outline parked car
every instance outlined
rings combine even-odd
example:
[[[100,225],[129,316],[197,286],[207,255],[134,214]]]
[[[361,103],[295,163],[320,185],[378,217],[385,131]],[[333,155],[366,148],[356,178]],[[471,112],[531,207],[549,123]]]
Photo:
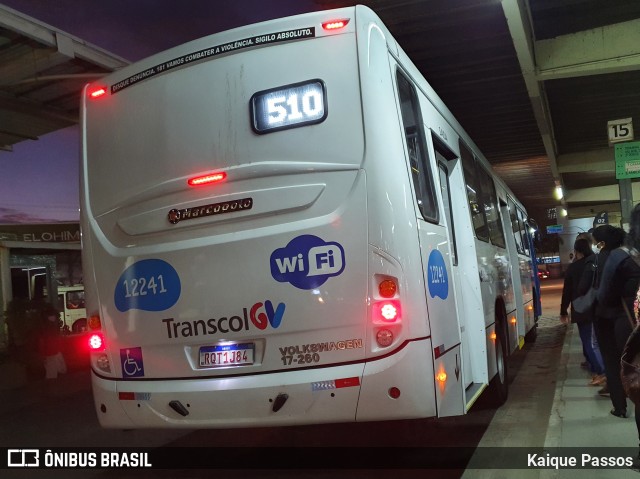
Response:
[[[545,270],[538,270],[538,278],[541,279],[545,279],[549,278],[549,272]]]

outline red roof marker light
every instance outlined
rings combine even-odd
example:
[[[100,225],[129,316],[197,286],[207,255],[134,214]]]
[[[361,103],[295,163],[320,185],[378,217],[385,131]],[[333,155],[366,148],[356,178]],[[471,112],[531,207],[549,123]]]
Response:
[[[88,89],[88,94],[91,98],[95,99],[104,96],[107,92],[107,88],[103,86],[93,86]]]
[[[322,25],[323,29],[328,31],[337,30],[343,28],[349,23],[349,19],[341,19],[339,20],[335,20],[327,22],[323,22]]]
[[[223,171],[218,173],[210,174],[202,176],[195,177],[188,180],[188,184],[191,186],[200,186],[219,182],[224,180],[227,175]]]

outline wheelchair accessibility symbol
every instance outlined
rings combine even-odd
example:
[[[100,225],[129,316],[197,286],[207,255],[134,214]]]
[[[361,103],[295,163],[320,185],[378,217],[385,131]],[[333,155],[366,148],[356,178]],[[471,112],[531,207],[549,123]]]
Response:
[[[120,349],[121,364],[124,377],[144,377],[144,367],[141,347],[135,347],[133,348]]]

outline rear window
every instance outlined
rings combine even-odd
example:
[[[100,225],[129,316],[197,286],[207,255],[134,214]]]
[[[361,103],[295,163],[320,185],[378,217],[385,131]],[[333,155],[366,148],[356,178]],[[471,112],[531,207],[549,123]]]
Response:
[[[298,171],[310,171],[304,164],[360,165],[364,152],[364,142],[356,52],[355,35],[345,34],[244,51],[192,65],[141,81],[115,94],[87,101],[85,150],[92,214],[97,216],[119,207],[152,198],[166,197],[184,190],[187,178],[224,169],[228,172],[227,184],[250,177],[273,176],[283,162],[298,165]],[[325,56],[332,51],[330,63],[317,61]],[[127,76],[138,66],[121,74]],[[223,183],[217,192],[225,192]]]

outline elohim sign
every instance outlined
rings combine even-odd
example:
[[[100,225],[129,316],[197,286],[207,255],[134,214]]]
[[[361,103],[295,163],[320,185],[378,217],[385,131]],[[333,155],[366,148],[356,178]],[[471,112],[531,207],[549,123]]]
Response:
[[[78,223],[55,223],[53,224],[38,224],[32,225],[22,224],[0,225],[0,241],[14,241],[38,243],[80,243],[80,231]]]

